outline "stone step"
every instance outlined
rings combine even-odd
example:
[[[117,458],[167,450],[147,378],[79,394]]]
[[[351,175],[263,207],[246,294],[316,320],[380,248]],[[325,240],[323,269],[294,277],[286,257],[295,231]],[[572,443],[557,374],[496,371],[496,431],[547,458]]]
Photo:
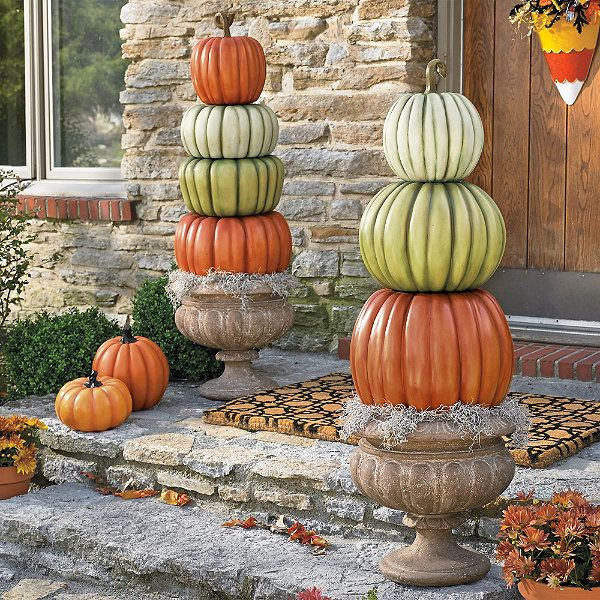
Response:
[[[167,505],[154,498],[129,501],[102,495],[83,484],[61,484],[0,503],[0,562],[16,568],[34,569],[50,581],[77,582],[79,588],[88,584],[92,591],[100,586],[110,586],[114,598],[124,597],[125,591],[137,590],[135,597],[147,598],[217,600],[288,600],[307,587],[317,586],[333,600],[360,600],[371,589],[376,589],[379,600],[499,600],[516,598],[514,591],[505,590],[497,565],[481,582],[467,586],[422,589],[400,586],[384,579],[377,569],[378,560],[396,544],[365,539],[331,537],[332,546],[324,556],[314,556],[308,548],[266,531],[223,528],[222,524],[227,515],[196,506],[176,507]]]

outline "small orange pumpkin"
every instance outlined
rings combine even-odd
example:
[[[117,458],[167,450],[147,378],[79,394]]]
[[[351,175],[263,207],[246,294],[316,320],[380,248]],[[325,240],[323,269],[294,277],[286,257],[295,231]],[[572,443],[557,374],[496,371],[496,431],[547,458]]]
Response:
[[[99,432],[118,427],[129,417],[132,411],[132,397],[126,385],[118,379],[107,377],[99,377],[97,371],[92,371],[91,376],[76,379],[65,384],[58,393],[55,402],[55,411],[61,422],[71,429],[86,432]]]
[[[193,213],[189,213],[180,218],[175,235],[175,255],[177,264],[181,270],[204,276],[211,269],[225,272],[270,274],[285,271],[289,264],[292,248],[291,232],[285,219],[280,213],[271,212],[266,214],[240,217],[206,217]]]
[[[153,407],[161,400],[167,387],[169,379],[169,366],[166,357],[158,345],[149,339],[141,336],[134,336],[131,330],[129,316],[127,318],[122,335],[109,339],[99,347],[94,358],[92,368],[100,374],[120,379],[127,385],[133,400],[133,410],[137,411]]]
[[[203,103],[213,105],[233,105],[250,104],[257,100],[263,89],[266,77],[266,60],[263,48],[257,40],[248,36],[231,36],[229,29],[235,16],[219,12],[216,18],[217,25],[224,31],[224,37],[210,37],[199,41],[192,50],[191,63],[192,82],[196,92]]]

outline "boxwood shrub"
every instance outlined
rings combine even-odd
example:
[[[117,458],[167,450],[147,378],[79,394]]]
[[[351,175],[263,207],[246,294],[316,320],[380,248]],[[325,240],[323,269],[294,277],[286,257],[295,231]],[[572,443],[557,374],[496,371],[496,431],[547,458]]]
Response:
[[[175,324],[173,309],[165,289],[167,276],[156,279],[147,280],[138,290],[134,298],[133,309],[133,334],[148,337],[161,347],[166,356],[170,366],[172,379],[185,379],[193,381],[205,380],[219,375],[222,371],[222,363],[213,359],[216,351],[197,345],[186,338],[180,333]]]
[[[101,343],[119,333],[118,324],[108,318],[95,307],[84,311],[72,309],[61,315],[51,315],[46,312],[41,312],[29,317],[18,320],[8,326],[4,336],[2,352],[3,358],[3,378],[6,384],[9,399],[19,398],[29,395],[41,395],[57,392],[64,383],[75,378],[89,375],[94,354]]]

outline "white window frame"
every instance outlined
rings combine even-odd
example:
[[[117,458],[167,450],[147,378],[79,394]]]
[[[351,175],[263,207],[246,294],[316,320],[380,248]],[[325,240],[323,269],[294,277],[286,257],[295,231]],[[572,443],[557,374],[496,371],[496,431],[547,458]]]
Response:
[[[57,0],[24,0],[25,54],[26,166],[7,165],[2,167],[14,171],[20,178],[43,180],[122,181],[121,168],[111,168],[97,167],[85,168],[59,167],[54,164],[54,140],[53,97],[52,90],[53,80],[52,57],[52,4]]]

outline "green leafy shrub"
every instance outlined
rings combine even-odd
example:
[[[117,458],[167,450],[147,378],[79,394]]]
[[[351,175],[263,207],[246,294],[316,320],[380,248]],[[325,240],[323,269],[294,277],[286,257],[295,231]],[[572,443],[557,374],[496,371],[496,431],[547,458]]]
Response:
[[[145,281],[136,293],[133,304],[134,334],[150,338],[164,351],[170,366],[171,377],[177,379],[187,379],[195,381],[208,379],[219,375],[222,371],[222,364],[214,359],[216,351],[198,345],[185,338],[176,327],[171,303],[166,293],[165,286],[167,282],[167,277]]]
[[[4,363],[3,367],[7,385],[9,398],[18,398],[30,395],[40,395],[57,392],[63,384],[75,378],[89,374],[94,354],[102,342],[119,334],[119,328],[116,322],[110,320],[95,307],[84,311],[72,309],[61,315],[50,315],[44,311],[32,317],[21,319],[8,326],[3,351]]]

